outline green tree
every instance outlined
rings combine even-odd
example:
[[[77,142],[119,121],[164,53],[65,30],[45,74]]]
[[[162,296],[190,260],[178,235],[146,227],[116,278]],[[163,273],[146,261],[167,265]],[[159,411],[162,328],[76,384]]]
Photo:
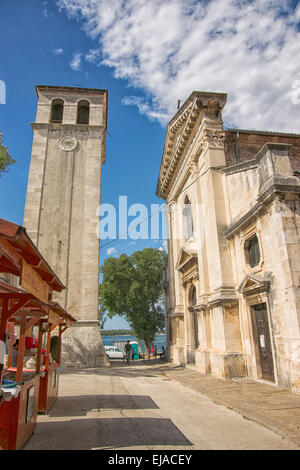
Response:
[[[137,337],[145,342],[147,348],[152,345],[156,333],[164,328],[165,322],[162,304],[163,300],[163,272],[166,262],[166,253],[157,249],[149,248],[145,248],[144,250],[135,252],[130,256],[123,254],[118,258],[111,257],[106,259],[100,269],[103,276],[99,289],[99,309],[102,311],[107,311],[107,315],[110,319],[115,315],[119,315],[124,317],[134,331]]]
[[[6,172],[8,167],[16,162],[14,161],[16,160],[12,159],[12,158],[8,152],[8,148],[3,145],[2,142],[2,135],[0,132],[0,178],[2,173]]]
[[[108,317],[107,316],[107,312],[105,308],[99,302],[98,311],[98,318],[100,322],[100,329],[104,329],[104,327]],[[99,299],[100,297],[100,290],[99,292]]]

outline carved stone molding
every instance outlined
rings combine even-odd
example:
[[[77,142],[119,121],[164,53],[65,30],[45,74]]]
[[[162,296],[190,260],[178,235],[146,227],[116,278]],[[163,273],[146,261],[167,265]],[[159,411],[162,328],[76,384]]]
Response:
[[[193,92],[170,122],[167,131],[157,190],[156,194],[161,197],[166,198],[169,185],[179,164],[187,150],[189,143],[197,131],[197,125],[199,128],[199,117],[202,112],[202,122],[210,127],[205,135],[203,146],[212,145],[216,147],[221,146],[224,141],[224,132],[221,131],[222,124],[221,115],[221,111],[226,102],[227,94],[217,93]],[[201,145],[197,150],[198,157],[201,152]],[[192,165],[191,171],[195,171],[195,165]]]
[[[78,143],[78,142],[75,136],[64,136],[59,140],[58,144],[59,146],[62,150],[67,152],[72,151],[77,147]]]
[[[169,317],[170,318],[178,318],[183,319],[184,317],[184,307],[182,306],[178,306],[174,308],[172,312],[170,312]]]
[[[230,304],[234,304],[238,303],[238,299],[234,287],[222,287],[219,289],[209,297],[208,302],[208,307],[214,307],[220,305]]]
[[[259,276],[247,275],[243,280],[238,289],[238,291],[244,295],[246,297],[252,295],[254,295],[260,293],[265,293],[269,291],[270,287],[270,281],[257,277]]]
[[[198,175],[199,173],[199,168],[198,163],[199,159],[199,155],[195,156],[195,155],[190,159],[189,166],[189,171],[191,176],[194,177]]]
[[[203,152],[207,147],[221,148],[224,148],[225,136],[225,132],[221,131],[212,130],[208,129],[204,129],[203,135],[202,135],[200,143],[200,146]]]

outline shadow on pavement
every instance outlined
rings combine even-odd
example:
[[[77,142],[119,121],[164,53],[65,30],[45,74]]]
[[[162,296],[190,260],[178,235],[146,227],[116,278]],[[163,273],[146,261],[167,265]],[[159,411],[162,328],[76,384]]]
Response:
[[[80,419],[74,420],[39,423],[37,430],[30,440],[23,449],[26,450],[67,450],[71,449],[82,450],[94,449],[151,446],[192,446],[191,442],[183,435],[170,419],[160,418],[94,418],[89,419]]]
[[[150,360],[145,362],[141,361],[136,361],[127,365],[121,361],[114,361],[111,365],[111,367],[91,368],[79,368],[61,367],[60,372],[62,374],[91,375],[99,375],[112,376],[116,375],[119,377],[157,377],[161,372],[176,370],[184,368],[184,366],[175,366],[169,363],[164,362],[159,360]]]
[[[60,396],[48,413],[50,417],[86,416],[87,412],[92,411],[100,412],[101,410],[108,409],[155,409],[159,408],[150,396],[142,395],[84,395],[80,396]]]

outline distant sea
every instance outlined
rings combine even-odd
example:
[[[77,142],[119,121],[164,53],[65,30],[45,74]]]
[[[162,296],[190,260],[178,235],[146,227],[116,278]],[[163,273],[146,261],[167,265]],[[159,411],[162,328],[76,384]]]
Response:
[[[138,341],[136,337],[136,336],[127,335],[123,335],[107,336],[103,335],[102,338],[104,346],[108,346],[111,345],[113,346],[115,341]],[[166,335],[164,334],[159,334],[155,336],[155,339],[153,343],[153,346],[157,345],[157,351],[161,353],[163,345],[166,349]],[[142,352],[145,352],[145,346],[144,341],[140,341],[140,345]]]

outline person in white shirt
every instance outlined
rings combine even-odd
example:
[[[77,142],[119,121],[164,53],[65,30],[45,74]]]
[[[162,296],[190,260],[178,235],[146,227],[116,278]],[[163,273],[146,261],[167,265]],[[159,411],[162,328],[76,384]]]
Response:
[[[4,363],[5,365],[6,346],[5,342],[1,340],[0,340],[0,365],[1,371],[3,368]]]

